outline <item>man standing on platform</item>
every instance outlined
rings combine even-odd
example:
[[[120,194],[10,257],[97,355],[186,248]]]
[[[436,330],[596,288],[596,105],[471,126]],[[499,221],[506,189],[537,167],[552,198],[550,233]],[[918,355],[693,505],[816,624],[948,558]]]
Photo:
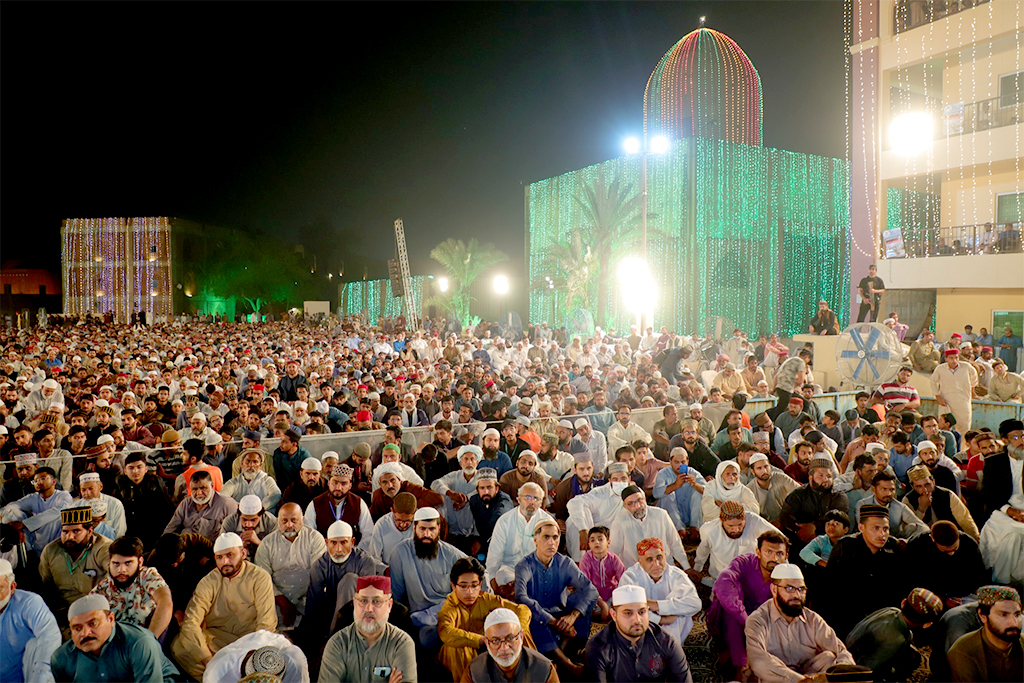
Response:
[[[962,434],[971,429],[973,391],[978,383],[977,371],[968,363],[959,363],[959,349],[946,349],[945,354],[945,363],[936,367],[932,375],[932,384],[936,400],[944,407],[948,407],[956,419],[956,429]]]
[[[862,278],[858,286],[860,305],[857,322],[873,322],[877,321],[878,313],[881,301],[881,296],[885,291],[884,282],[877,275],[877,265],[871,264],[868,269],[867,277]]]

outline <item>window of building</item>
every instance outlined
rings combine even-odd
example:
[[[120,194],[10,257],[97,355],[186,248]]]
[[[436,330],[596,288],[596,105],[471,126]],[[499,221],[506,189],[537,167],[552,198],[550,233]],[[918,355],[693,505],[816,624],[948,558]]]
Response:
[[[1000,76],[999,86],[1000,100],[1000,107],[1012,107],[1024,103],[1024,71],[1017,72]]]
[[[1009,193],[997,195],[997,200],[996,223],[1018,223],[1024,221],[1024,192],[1020,193]]]

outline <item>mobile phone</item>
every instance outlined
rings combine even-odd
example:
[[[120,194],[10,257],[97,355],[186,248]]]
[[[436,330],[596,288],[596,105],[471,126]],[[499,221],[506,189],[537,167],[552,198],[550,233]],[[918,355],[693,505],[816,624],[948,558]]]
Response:
[[[374,677],[378,677],[386,679],[390,677],[392,672],[392,667],[388,666],[379,666],[372,669],[372,674]]]
[[[687,474],[688,472],[688,464],[686,463],[682,463],[679,467],[679,473],[682,474]]]

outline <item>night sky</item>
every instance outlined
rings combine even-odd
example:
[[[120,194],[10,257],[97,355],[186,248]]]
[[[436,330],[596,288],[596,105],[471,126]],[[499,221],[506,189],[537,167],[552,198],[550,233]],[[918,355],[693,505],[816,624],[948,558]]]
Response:
[[[167,215],[220,225],[277,231],[286,239],[299,239],[301,225],[315,224],[323,254],[340,254],[339,235],[376,260],[393,256],[393,219],[404,218],[414,275],[438,272],[427,252],[448,236],[492,241],[511,257],[510,274],[523,266],[525,184],[620,155],[623,137],[642,132],[642,97],[647,78],[663,54],[706,15],[708,25],[734,38],[760,71],[764,94],[764,139],[767,146],[830,156],[845,156],[842,1],[827,2],[530,3],[526,4],[264,3],[5,3],[3,14],[3,192],[0,260],[59,269],[59,226],[64,217]]]

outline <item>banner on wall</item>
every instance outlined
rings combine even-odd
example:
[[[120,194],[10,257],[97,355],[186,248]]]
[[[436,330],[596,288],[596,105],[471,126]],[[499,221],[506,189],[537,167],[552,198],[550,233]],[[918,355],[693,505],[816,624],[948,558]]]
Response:
[[[901,228],[897,227],[883,231],[883,238],[885,245],[886,258],[902,258],[906,257]]]

